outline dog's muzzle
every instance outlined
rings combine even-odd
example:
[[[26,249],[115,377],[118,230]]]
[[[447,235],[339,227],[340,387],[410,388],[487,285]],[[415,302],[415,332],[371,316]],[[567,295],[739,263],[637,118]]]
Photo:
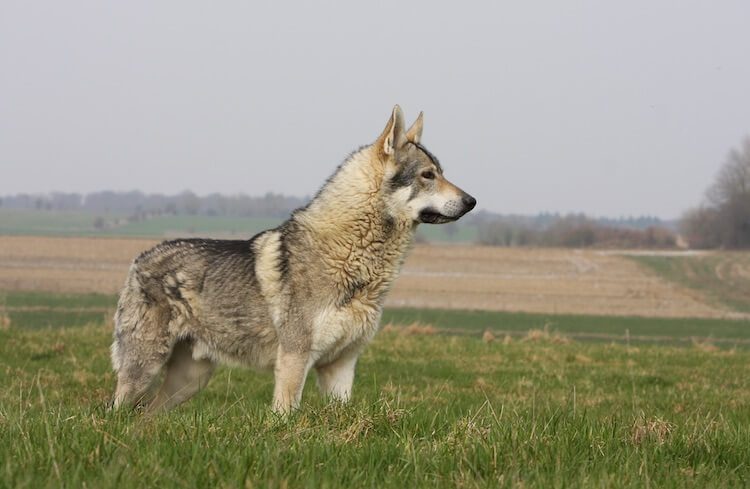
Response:
[[[455,221],[473,209],[476,205],[476,199],[465,193],[460,200],[452,200],[445,205],[441,212],[434,208],[430,208],[422,210],[419,215],[419,221],[423,223],[438,224],[446,223]]]

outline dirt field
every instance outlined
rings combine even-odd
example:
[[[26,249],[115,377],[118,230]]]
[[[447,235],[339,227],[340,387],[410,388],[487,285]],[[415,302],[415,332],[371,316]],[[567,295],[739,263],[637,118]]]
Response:
[[[721,317],[737,315],[711,304],[698,292],[674,285],[630,260],[609,252],[556,249],[512,249],[460,246],[423,246],[415,248],[406,262],[403,272],[389,297],[388,304],[394,306],[430,307],[552,313],[566,313],[668,317]],[[0,290],[39,290],[55,292],[85,292],[116,293],[122,285],[130,262],[137,253],[157,243],[150,240],[121,239],[24,237],[0,237]]]
[[[434,307],[438,304],[447,308],[478,309],[551,313],[567,313],[662,317],[720,317],[737,315],[709,303],[700,293],[674,285],[628,259],[611,253],[593,250],[547,249],[440,246],[417,247],[408,260],[390,298],[391,305]]]

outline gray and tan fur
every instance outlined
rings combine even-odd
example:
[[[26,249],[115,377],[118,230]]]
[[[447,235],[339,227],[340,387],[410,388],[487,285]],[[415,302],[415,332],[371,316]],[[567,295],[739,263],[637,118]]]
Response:
[[[397,276],[419,222],[438,223],[454,221],[473,208],[476,200],[446,180],[438,160],[421,145],[422,114],[407,132],[400,107],[396,106],[383,133],[374,143],[351,154],[306,207],[295,211],[287,222],[245,241],[189,239],[164,242],[138,256],[131,266],[116,312],[112,359],[118,382],[112,406],[147,404],[148,411],[166,410],[188,399],[206,385],[217,363],[228,363],[274,370],[275,378],[273,408],[285,413],[298,406],[308,370],[315,368],[319,385],[324,394],[344,401],[350,398],[357,357],[377,331],[385,296]],[[165,378],[155,396],[148,393],[162,371]]]

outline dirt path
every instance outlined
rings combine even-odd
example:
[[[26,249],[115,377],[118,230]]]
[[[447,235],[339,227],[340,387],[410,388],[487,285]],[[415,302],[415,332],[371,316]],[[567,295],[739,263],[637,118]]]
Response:
[[[429,307],[558,313],[655,316],[660,317],[722,317],[732,315],[728,311],[706,303],[699,294],[663,280],[629,260],[611,253],[557,249],[508,249],[487,247],[422,245],[415,248],[409,257],[387,303],[393,306]],[[138,253],[157,242],[150,240],[94,238],[0,237],[0,290],[38,290],[56,292],[87,292],[116,293],[122,285],[130,262]]]

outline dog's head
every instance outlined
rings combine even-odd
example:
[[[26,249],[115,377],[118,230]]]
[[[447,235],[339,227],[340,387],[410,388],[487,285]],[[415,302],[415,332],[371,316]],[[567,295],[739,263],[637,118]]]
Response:
[[[395,106],[385,129],[375,144],[385,165],[385,186],[387,205],[392,217],[399,219],[411,219],[415,222],[437,224],[455,221],[475,207],[476,200],[445,178],[442,167],[436,157],[420,143],[423,126],[423,114],[421,113],[409,129],[405,129],[403,114],[399,106]]]

